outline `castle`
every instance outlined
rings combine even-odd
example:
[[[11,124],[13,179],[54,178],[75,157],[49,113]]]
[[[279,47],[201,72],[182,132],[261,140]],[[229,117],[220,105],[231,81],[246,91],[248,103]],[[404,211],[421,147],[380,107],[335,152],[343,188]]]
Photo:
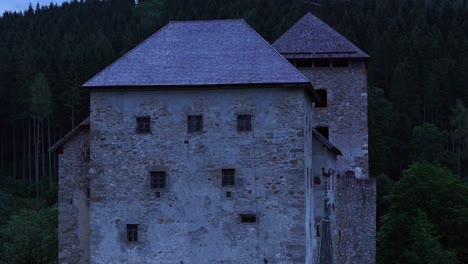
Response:
[[[367,134],[367,55],[315,16],[308,13],[274,43],[270,45],[243,20],[226,20],[171,22],[83,85],[90,91],[90,116],[49,150],[59,152],[59,263],[196,263],[319,263],[358,264],[375,263],[375,182],[368,174]]]

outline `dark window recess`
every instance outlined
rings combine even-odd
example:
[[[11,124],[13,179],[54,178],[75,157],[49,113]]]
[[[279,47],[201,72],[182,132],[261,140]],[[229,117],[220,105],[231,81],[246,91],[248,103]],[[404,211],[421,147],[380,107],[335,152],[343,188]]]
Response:
[[[312,67],[312,63],[313,64],[311,59],[302,59],[300,60],[296,60],[296,67]]]
[[[318,107],[327,107],[327,90],[321,89],[317,89],[316,91],[318,96],[320,100],[320,102],[317,102],[315,106]]]
[[[191,132],[201,132],[203,128],[203,118],[201,115],[198,115],[194,116],[188,116],[188,131]]]
[[[251,115],[238,115],[238,131],[250,131],[252,130],[251,119]]]
[[[293,65],[294,67],[296,62],[294,59],[293,59],[287,59],[289,63]]]
[[[320,225],[316,225],[316,237],[320,237]]]
[[[230,186],[234,186],[235,182],[235,170],[233,169],[223,169],[222,172],[222,185],[223,187]]]
[[[336,60],[332,60],[332,67],[348,67],[349,65],[349,63],[347,59],[338,59]]]
[[[232,192],[226,192],[226,196],[227,198],[231,198],[232,196]]]
[[[326,59],[316,59],[318,60],[314,60],[314,67],[330,67],[330,60]]]
[[[162,171],[158,171],[154,172],[151,172],[151,188],[154,189],[165,189],[166,187],[166,172]]]
[[[256,215],[252,214],[244,214],[242,215],[241,216],[241,222],[244,223],[256,223],[257,217],[256,219]]]
[[[138,225],[136,224],[127,224],[127,241],[130,242],[137,242],[138,240]]]
[[[325,126],[322,126],[314,128],[324,137],[328,140],[329,138],[329,128]]]
[[[316,176],[314,176],[313,181],[315,185],[320,185],[321,183],[320,177]]]
[[[86,161],[90,161],[90,149],[89,145],[86,145],[84,149],[84,160]]]
[[[161,191],[160,193],[159,191],[155,193],[156,198],[160,198],[161,196]]]
[[[146,133],[150,133],[151,131],[151,121],[150,117],[138,117],[136,118],[137,124],[137,133],[142,134]]]

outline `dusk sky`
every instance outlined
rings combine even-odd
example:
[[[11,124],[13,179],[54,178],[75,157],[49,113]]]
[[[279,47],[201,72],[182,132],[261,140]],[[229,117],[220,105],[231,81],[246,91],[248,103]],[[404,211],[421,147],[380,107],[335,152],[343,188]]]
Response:
[[[49,5],[51,2],[60,4],[66,1],[67,0],[0,0],[0,15],[4,13],[6,11],[23,11],[27,9],[30,2],[35,7],[38,2],[41,5]]]

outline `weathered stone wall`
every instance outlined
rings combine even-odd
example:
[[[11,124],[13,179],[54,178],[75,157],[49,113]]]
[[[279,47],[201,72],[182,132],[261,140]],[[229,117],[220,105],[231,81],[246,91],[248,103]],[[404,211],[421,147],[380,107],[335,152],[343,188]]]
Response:
[[[318,247],[320,239],[317,235],[316,229],[319,225],[324,215],[324,204],[323,199],[326,194],[329,199],[329,206],[334,203],[334,176],[327,178],[323,177],[322,172],[323,167],[327,173],[331,169],[336,171],[336,164],[337,158],[336,154],[315,137],[313,137],[313,151],[312,158],[314,162],[312,177],[313,198],[314,210],[312,226],[312,232],[314,243]],[[316,175],[321,181],[321,185],[314,184],[313,179]],[[316,263],[318,248],[314,248],[314,252],[313,263]],[[335,220],[334,215],[334,211],[330,210],[332,223]]]
[[[313,238],[313,230],[314,225],[313,221],[314,211],[314,201],[313,197],[314,195],[312,185],[312,171],[314,162],[312,153],[313,153],[312,131],[313,123],[314,124],[312,110],[313,112],[313,105],[310,101],[306,100],[304,109],[306,118],[305,119],[305,137],[304,144],[305,164],[304,168],[306,196],[305,225],[306,254],[306,259],[305,263],[309,264],[313,263],[314,252],[316,251],[317,247],[316,241]]]
[[[306,202],[305,175],[307,164],[311,165],[310,156],[305,158],[305,98],[303,90],[275,88],[271,89],[139,91],[115,92],[91,92],[91,263],[265,263],[304,263],[306,257],[305,220]],[[168,190],[158,199],[150,188],[149,175],[150,170],[166,170],[168,178]],[[187,133],[187,115],[203,115],[203,133]],[[234,168],[236,172],[236,185],[232,188],[221,188],[221,172],[222,168]],[[128,244],[125,238],[125,224],[139,224],[141,242]],[[237,132],[237,114],[253,114],[252,132]],[[136,134],[136,116],[150,116],[152,133],[148,134]],[[257,214],[257,224],[241,224],[239,215],[245,213]],[[232,198],[226,198],[226,191],[232,191]]]
[[[59,154],[59,188],[58,192],[59,222],[58,230],[59,248],[59,263],[64,264],[89,263],[89,220],[88,189],[89,185],[88,174],[88,163],[85,159],[85,149],[89,144],[89,130],[82,130],[63,146],[63,154]]]
[[[328,106],[323,108],[314,108],[314,120],[316,126],[329,126],[329,140],[342,151],[343,156],[338,157],[338,169],[342,173],[346,170],[351,169],[355,170],[357,177],[367,178],[369,176],[368,171],[368,135],[367,112],[367,74],[364,61],[360,60],[352,60],[349,67],[343,68],[298,68],[302,73],[310,79],[315,89],[326,89],[328,97]]]
[[[365,179],[358,179],[352,176],[341,175],[337,177],[335,197],[336,228],[332,230],[337,252],[335,256],[336,263],[343,264],[353,264],[357,263],[368,264],[375,264],[376,248],[376,185],[375,178]]]

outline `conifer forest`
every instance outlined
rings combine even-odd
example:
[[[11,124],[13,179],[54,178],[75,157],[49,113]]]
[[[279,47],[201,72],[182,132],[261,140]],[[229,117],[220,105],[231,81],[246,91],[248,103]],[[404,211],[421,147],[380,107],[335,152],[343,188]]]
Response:
[[[57,263],[57,155],[47,152],[49,148],[89,115],[89,92],[80,85],[172,20],[190,20],[243,18],[271,44],[309,10],[370,55],[368,67],[369,149],[371,176],[377,178],[377,263],[432,263],[437,264],[468,263],[468,0],[322,0],[318,6],[313,0],[141,0],[136,5],[134,0],[74,0],[60,5],[32,6],[22,12],[5,12],[0,19],[0,263]]]

